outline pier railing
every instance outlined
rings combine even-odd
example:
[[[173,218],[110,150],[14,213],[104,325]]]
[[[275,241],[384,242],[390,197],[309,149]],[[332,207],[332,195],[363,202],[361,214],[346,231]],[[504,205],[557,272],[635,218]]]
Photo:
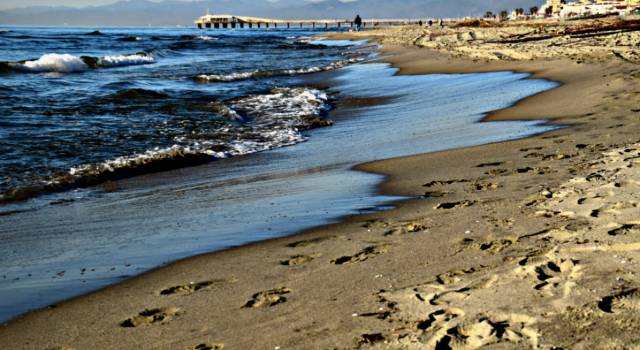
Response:
[[[354,27],[354,23],[353,19],[272,19],[242,16],[220,15],[206,15],[197,19],[195,23],[199,29],[208,28],[222,29],[233,28],[297,28],[310,27],[315,28],[319,27],[332,28]],[[414,25],[423,23],[427,23],[430,19],[362,19],[362,27],[370,27],[388,25]]]

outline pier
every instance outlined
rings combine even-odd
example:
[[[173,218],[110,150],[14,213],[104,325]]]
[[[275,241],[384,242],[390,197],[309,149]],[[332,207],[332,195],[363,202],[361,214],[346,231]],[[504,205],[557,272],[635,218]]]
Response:
[[[199,18],[194,22],[199,29],[210,28],[218,29],[255,28],[329,28],[354,28],[353,19],[272,19],[242,16],[224,15],[214,15],[208,14]],[[427,23],[429,19],[363,19],[362,24],[363,27],[372,27],[386,25],[416,25],[422,23]]]

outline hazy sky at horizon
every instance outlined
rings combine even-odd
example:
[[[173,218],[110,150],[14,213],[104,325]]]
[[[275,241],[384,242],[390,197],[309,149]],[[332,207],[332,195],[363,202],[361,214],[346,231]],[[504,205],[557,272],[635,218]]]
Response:
[[[22,7],[39,6],[62,6],[81,7],[88,6],[103,5],[113,3],[121,0],[2,0],[0,3],[0,9],[6,9]],[[193,0],[178,0],[181,1],[195,1]],[[162,0],[149,0],[158,2]]]
[[[5,9],[18,8],[34,6],[60,6],[81,7],[103,5],[117,2],[123,0],[0,0],[0,10]],[[300,0],[307,2],[318,2],[323,0]],[[180,1],[185,1],[190,2],[197,1],[199,0],[177,0]],[[339,0],[345,2],[358,1],[356,0]],[[150,0],[148,1],[161,2],[164,0]],[[276,2],[280,0],[266,0],[272,2]]]

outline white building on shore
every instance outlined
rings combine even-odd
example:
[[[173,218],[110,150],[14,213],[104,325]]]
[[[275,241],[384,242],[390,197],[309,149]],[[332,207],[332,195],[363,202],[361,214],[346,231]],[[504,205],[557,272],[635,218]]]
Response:
[[[555,0],[549,0],[539,9],[539,15],[543,15],[566,18],[570,17],[600,15],[615,14],[625,15],[636,11],[640,11],[640,0],[579,0],[575,1]]]

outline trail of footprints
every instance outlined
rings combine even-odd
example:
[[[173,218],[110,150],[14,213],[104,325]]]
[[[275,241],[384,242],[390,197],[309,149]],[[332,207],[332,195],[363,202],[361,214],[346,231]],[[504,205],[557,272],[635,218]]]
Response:
[[[531,205],[535,216],[550,218],[563,218],[566,225],[524,235],[485,241],[467,238],[460,243],[461,249],[475,249],[490,254],[509,252],[520,240],[535,239],[544,244],[542,249],[526,252],[519,252],[505,257],[506,264],[498,266],[479,266],[442,273],[429,282],[421,285],[380,291],[378,295],[383,311],[370,314],[402,326],[376,333],[362,334],[358,344],[367,348],[446,349],[473,349],[497,343],[510,343],[517,347],[538,348],[541,337],[537,327],[538,319],[529,315],[504,312],[490,305],[500,305],[501,299],[508,300],[510,291],[516,292],[527,291],[532,298],[538,297],[549,298],[549,303],[559,310],[570,304],[573,293],[582,275],[582,262],[573,255],[605,251],[639,251],[640,244],[625,241],[607,246],[590,245],[589,240],[579,241],[573,238],[587,227],[604,230],[611,239],[636,240],[640,237],[640,222],[637,217],[638,203],[633,196],[640,188],[640,180],[632,167],[640,164],[640,150],[636,147],[611,151],[590,165],[592,173],[584,178],[577,177],[555,190],[545,189]],[[640,311],[640,288],[629,288],[603,297],[596,303],[600,311],[606,313]],[[166,307],[146,310],[122,322],[121,327],[137,327],[165,323],[182,315],[178,308]],[[464,184],[472,191],[485,191],[499,188],[496,183],[479,180],[454,179],[427,183],[425,197],[437,199],[452,194],[450,190],[430,188]],[[418,233],[429,229],[427,224],[415,222],[391,223],[373,219],[362,226],[380,233],[383,237]],[[292,290],[286,286],[254,293],[242,308],[263,308],[285,303]],[[386,242],[368,245],[352,254],[329,260],[330,264],[343,265],[363,262],[389,251],[391,245]],[[548,167],[503,169],[504,162],[478,164],[478,168],[490,168],[484,174],[490,177],[533,172],[542,173],[553,171]],[[214,280],[170,287],[160,291],[160,295],[188,295],[202,291],[224,281]],[[279,264],[290,267],[305,265],[320,257],[318,253],[299,253],[282,260]],[[521,149],[526,158],[537,158],[544,162],[567,159],[577,155],[541,154],[542,148]],[[316,244],[346,238],[341,236],[328,236],[298,241],[288,244],[288,248],[309,248]],[[449,210],[460,209],[477,204],[474,199],[435,204],[434,210]],[[203,343],[189,349],[223,349],[222,343]],[[502,276],[516,276],[515,280]],[[487,304],[486,309],[476,307]],[[620,189],[628,191],[621,194]]]
[[[602,251],[621,252],[640,251],[640,221],[636,196],[640,191],[640,175],[633,167],[640,165],[640,144],[607,152],[588,167],[579,167],[576,171],[591,171],[586,177],[576,177],[556,190],[545,189],[530,205],[534,216],[560,220],[560,226],[513,237],[484,241],[466,237],[460,244],[461,249],[475,249],[489,253],[506,252],[505,264],[494,267],[482,266],[447,272],[436,276],[434,281],[421,285],[381,291],[378,295],[385,320],[395,327],[376,333],[363,334],[358,341],[360,347],[377,349],[474,349],[497,343],[511,343],[513,348],[538,348],[542,339],[537,326],[540,320],[528,315],[504,313],[493,305],[501,305],[502,300],[519,300],[522,296],[521,291],[528,291],[529,299],[544,297],[552,308],[538,309],[530,308],[533,314],[548,314],[561,313],[572,304],[585,267],[583,261],[575,255],[596,254]],[[630,287],[606,296],[594,303],[601,312],[611,314],[640,311],[640,287]],[[527,167],[514,170],[495,168],[484,173],[491,176],[519,173],[552,171],[547,167]],[[512,255],[506,250],[524,240],[535,240],[541,248],[533,251]],[[522,149],[527,155],[545,161],[568,159],[577,155],[530,153],[531,149]],[[434,209],[441,210],[456,209],[475,204],[471,201],[439,203]],[[588,231],[597,231],[619,242],[604,243],[585,235]],[[423,186],[430,187],[474,182],[456,179],[447,181],[433,181]],[[424,197],[438,198],[451,192],[430,190]],[[479,164],[479,168],[503,166],[500,162]],[[599,148],[579,144],[576,148],[597,152]],[[469,309],[478,310],[477,305],[488,305],[486,309],[469,314]]]

